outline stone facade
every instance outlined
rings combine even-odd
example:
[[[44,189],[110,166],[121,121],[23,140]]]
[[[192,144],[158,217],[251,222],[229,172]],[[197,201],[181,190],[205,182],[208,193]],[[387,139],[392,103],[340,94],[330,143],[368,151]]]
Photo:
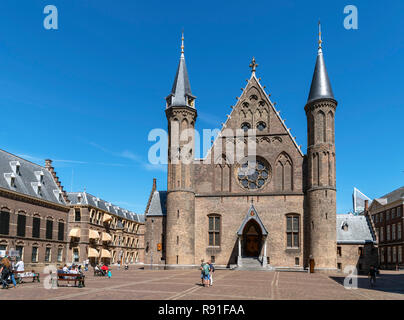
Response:
[[[117,263],[122,264],[143,263],[144,259],[144,224],[141,218],[137,215],[121,208],[108,203],[87,193],[84,192],[80,193],[68,193],[68,197],[70,201],[69,222],[68,246],[67,263],[81,263],[89,258],[91,265],[102,262],[108,264],[113,264]]]
[[[191,92],[184,56],[182,52],[172,91],[166,99],[166,112],[169,133],[167,189],[166,202],[161,202],[157,197],[166,191],[156,191],[155,182],[146,211],[146,243],[161,244],[165,249],[164,253],[151,246],[149,253],[159,257],[159,265],[166,268],[198,266],[201,260],[211,259],[219,266],[242,266],[244,258],[256,259],[262,267],[276,268],[303,269],[314,261],[316,270],[333,271],[337,270],[336,219],[335,125],[334,120],[337,103],[333,96],[320,47],[310,93],[305,108],[308,127],[308,150],[305,156],[302,151],[255,74],[256,66],[255,60],[251,62],[252,74],[226,121],[204,159],[194,159],[194,150],[193,131],[197,117],[195,98]],[[256,158],[247,153],[251,145],[256,147]],[[149,219],[154,219],[153,228],[158,231],[151,234]],[[245,155],[236,159],[231,157],[241,150]]]

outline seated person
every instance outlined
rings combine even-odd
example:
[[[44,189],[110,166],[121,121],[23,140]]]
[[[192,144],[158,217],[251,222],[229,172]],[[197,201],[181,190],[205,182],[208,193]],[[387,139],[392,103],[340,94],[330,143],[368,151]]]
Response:
[[[101,268],[101,272],[102,271],[104,276],[107,274],[108,270],[108,266],[107,265],[103,265]]]
[[[65,273],[62,267],[61,266],[58,270],[57,268],[57,274],[59,279],[63,277],[59,275]]]

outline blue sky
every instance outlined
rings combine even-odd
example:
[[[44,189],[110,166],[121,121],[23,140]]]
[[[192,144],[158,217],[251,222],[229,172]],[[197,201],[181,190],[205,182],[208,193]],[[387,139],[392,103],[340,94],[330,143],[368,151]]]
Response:
[[[257,72],[299,144],[306,150],[306,120],[304,111],[316,57],[317,21],[322,20],[325,59],[335,96],[339,103],[336,116],[336,129],[338,212],[345,213],[352,208],[351,192],[354,186],[372,198],[380,196],[404,184],[404,144],[403,140],[404,98],[404,37],[404,1],[398,1],[291,1],[131,1],[78,0],[28,1],[7,1],[0,2],[0,106],[2,113],[0,132],[0,148],[39,163],[46,158],[55,159],[54,166],[66,190],[84,190],[139,213],[143,213],[154,177],[158,178],[158,189],[166,189],[166,171],[148,165],[147,152],[152,143],[147,141],[148,132],[154,128],[166,128],[165,97],[170,92],[180,53],[180,32],[185,29],[185,54],[193,92],[197,97],[197,130],[220,127],[250,73],[248,66],[253,55],[259,64]],[[56,5],[59,16],[59,30],[46,30],[43,26],[43,8],[49,4]],[[349,4],[357,5],[359,15],[359,30],[347,30],[343,27],[344,7]]]

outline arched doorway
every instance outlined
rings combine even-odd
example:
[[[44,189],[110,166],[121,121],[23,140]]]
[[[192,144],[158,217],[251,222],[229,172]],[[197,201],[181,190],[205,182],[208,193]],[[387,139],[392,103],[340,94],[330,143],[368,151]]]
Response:
[[[261,252],[262,242],[262,232],[260,227],[257,222],[252,218],[245,226],[243,232],[243,256],[248,257],[259,257]]]

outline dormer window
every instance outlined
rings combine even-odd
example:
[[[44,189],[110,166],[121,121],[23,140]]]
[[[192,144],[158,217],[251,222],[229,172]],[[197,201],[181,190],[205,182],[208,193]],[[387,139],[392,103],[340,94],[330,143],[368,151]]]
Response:
[[[112,203],[105,203],[105,205],[108,211],[112,211],[111,210]]]
[[[55,196],[58,200],[59,202],[63,203],[63,199],[64,201],[62,193],[59,189],[54,189],[53,192]]]
[[[348,224],[345,220],[342,225],[342,230],[347,231],[348,231]]]
[[[44,175],[43,171],[36,171],[34,172],[38,182],[43,183]]]
[[[10,161],[10,165],[13,171],[16,175],[20,175],[20,162],[18,161]]]
[[[14,173],[4,173],[4,177],[6,180],[9,186],[9,187],[14,188],[16,187],[15,180],[16,177]]]
[[[98,208],[99,204],[100,198],[98,198],[94,197],[93,200]]]
[[[31,186],[33,187],[34,191],[38,196],[42,196],[42,186],[40,182],[31,182]]]
[[[82,199],[82,195],[79,193],[78,192],[77,199],[78,199],[78,203],[81,203]]]
[[[194,107],[194,103],[196,101],[192,98],[189,98],[188,96],[188,105],[192,107]]]

